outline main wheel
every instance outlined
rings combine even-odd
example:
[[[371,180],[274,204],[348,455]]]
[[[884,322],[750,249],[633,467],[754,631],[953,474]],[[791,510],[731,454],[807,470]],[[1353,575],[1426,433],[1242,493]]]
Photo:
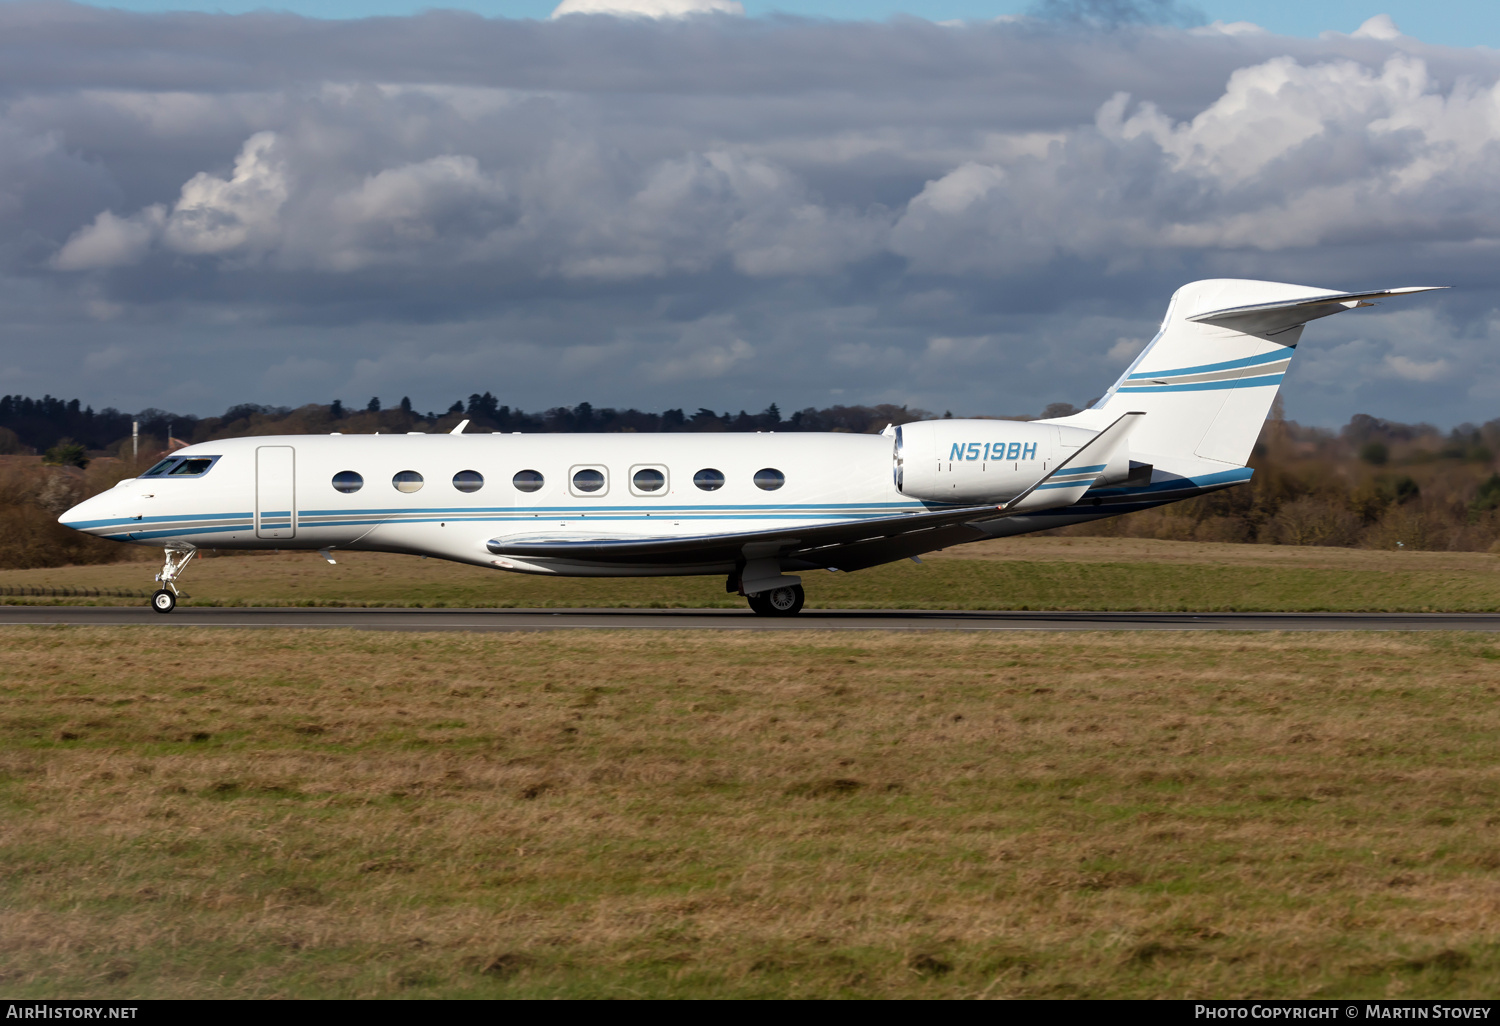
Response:
[[[804,605],[805,597],[804,590],[799,584],[775,589],[747,597],[751,609],[760,616],[789,616],[796,615]]]
[[[155,592],[151,599],[152,608],[157,612],[163,614],[171,613],[175,608],[177,601],[175,594],[165,588]]]

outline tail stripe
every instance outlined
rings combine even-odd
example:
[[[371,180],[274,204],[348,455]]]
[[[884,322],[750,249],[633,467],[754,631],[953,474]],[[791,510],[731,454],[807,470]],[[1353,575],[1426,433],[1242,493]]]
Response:
[[[1154,378],[1215,372],[1241,368],[1258,366],[1263,364],[1290,361],[1295,351],[1289,348],[1279,348],[1274,351],[1244,358],[1197,366],[1157,371],[1132,373],[1127,375],[1127,380]]]
[[[1253,377],[1239,377],[1219,380],[1145,385],[1122,385],[1118,391],[1122,393],[1149,393],[1199,391],[1244,388],[1272,385],[1279,385],[1284,377],[1284,372],[1270,375]]]

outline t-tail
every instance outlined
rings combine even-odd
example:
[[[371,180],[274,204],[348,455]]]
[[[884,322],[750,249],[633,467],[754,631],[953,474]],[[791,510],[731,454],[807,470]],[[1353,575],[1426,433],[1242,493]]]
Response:
[[[1054,423],[1100,430],[1130,410],[1146,413],[1130,440],[1132,453],[1210,461],[1239,467],[1245,465],[1291,362],[1306,322],[1345,311],[1375,305],[1370,300],[1427,291],[1438,287],[1408,287],[1352,293],[1275,282],[1235,279],[1212,279],[1188,283],[1175,292],[1159,332],[1113,386],[1090,409]]]

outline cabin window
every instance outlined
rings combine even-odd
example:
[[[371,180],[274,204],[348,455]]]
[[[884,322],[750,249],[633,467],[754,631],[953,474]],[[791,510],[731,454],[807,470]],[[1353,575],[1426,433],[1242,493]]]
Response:
[[[722,487],[726,480],[724,474],[717,469],[708,468],[698,471],[694,476],[694,483],[697,488],[706,491],[713,491]]]
[[[362,475],[353,471],[343,471],[334,475],[331,482],[334,489],[342,493],[351,494],[358,491],[363,487],[364,481]]]
[[[600,494],[605,490],[607,481],[604,472],[599,468],[585,467],[575,471],[572,476],[572,486],[575,492],[587,494]]]
[[[522,492],[530,493],[538,491],[543,487],[545,482],[542,474],[537,471],[528,469],[517,472],[513,478],[513,484],[516,489]]]
[[[771,468],[765,468],[756,472],[754,476],[754,482],[757,487],[763,490],[772,491],[781,488],[785,482],[785,475],[778,470]]]
[[[663,493],[667,483],[667,477],[663,469],[655,467],[644,467],[635,470],[631,479],[632,489],[638,493],[651,494]]]
[[[173,465],[177,462],[177,458],[168,458],[163,460],[145,472],[142,476],[158,476],[164,473]]]
[[[167,472],[167,476],[203,476],[214,464],[219,457],[194,457],[181,459],[179,463]]]
[[[424,481],[423,477],[420,473],[410,470],[405,470],[393,475],[392,484],[398,491],[408,494],[417,492],[423,487]]]
[[[466,493],[476,492],[482,488],[484,484],[483,476],[479,472],[471,470],[463,470],[454,475],[452,483],[456,490]]]

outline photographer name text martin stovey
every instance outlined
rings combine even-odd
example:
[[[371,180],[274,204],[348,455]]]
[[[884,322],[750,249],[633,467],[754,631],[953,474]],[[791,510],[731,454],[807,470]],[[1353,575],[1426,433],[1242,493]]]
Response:
[[[1389,1006],[1378,1004],[1366,1004],[1364,1018],[1441,1019],[1487,1019],[1492,1007],[1465,1005],[1460,1006],[1436,1004],[1429,1007],[1417,1006]]]

